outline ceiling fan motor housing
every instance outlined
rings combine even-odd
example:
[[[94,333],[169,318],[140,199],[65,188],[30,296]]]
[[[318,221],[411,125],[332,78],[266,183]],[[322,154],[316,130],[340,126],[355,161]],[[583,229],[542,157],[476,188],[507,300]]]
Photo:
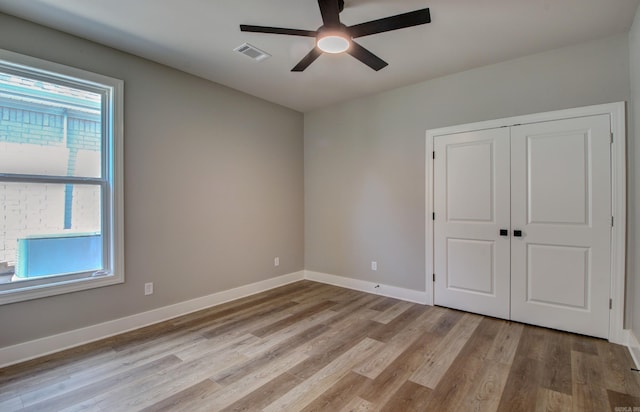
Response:
[[[354,38],[430,23],[430,13],[428,8],[388,17],[350,26],[343,25],[338,14],[344,10],[344,0],[317,0],[322,17],[323,25],[315,31],[273,27],[246,25],[240,25],[241,31],[260,33],[282,34],[311,37],[316,37],[316,46],[291,70],[295,72],[302,72],[324,52],[331,53],[339,53],[346,52],[374,70],[378,71],[387,66],[386,62],[353,40]]]

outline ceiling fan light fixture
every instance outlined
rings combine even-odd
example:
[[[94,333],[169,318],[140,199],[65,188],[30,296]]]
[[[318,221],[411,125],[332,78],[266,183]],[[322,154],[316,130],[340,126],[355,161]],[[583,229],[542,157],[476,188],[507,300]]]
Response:
[[[324,52],[329,53],[335,54],[344,52],[348,50],[351,45],[351,41],[345,34],[341,33],[328,33],[317,39],[317,47]]]
[[[246,25],[240,25],[240,30],[244,32],[280,34],[315,38],[315,47],[308,52],[290,71],[295,72],[302,72],[320,56],[324,53],[331,53],[336,54],[346,52],[350,55],[375,71],[379,71],[389,64],[358,43],[352,40],[358,38],[371,35],[425,24],[431,22],[430,11],[426,8],[383,18],[349,26],[342,23],[340,19],[340,13],[344,7],[345,0],[317,0],[323,24],[316,31],[277,27]]]

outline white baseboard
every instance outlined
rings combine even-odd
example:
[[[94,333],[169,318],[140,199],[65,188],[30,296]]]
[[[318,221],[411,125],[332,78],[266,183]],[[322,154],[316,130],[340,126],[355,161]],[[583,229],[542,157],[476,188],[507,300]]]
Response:
[[[143,327],[227,302],[248,296],[301,280],[305,279],[305,271],[301,271],[284,275],[187,301],[118,319],[18,344],[11,346],[0,348],[0,368],[71,348]]]
[[[382,284],[339,276],[305,270],[273,278],[172,305],[94,325],[22,343],[11,346],[0,348],[0,368],[26,361],[137,329],[241,298],[265,291],[304,279],[333,285],[421,304],[427,304],[426,292],[408,289]]]
[[[631,329],[629,330],[628,337],[628,342],[627,346],[635,363],[636,368],[640,368],[640,342]]]
[[[422,304],[428,304],[426,291],[419,291],[372,282],[323,273],[304,270],[304,276],[305,279],[333,285],[346,288],[374,294],[390,297],[406,301]]]

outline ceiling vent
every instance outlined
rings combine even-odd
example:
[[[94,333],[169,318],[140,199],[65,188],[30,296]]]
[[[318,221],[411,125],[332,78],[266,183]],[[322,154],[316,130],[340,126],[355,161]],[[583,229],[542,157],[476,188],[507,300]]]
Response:
[[[244,43],[233,50],[252,58],[257,61],[262,61],[272,56],[267,53],[248,43]]]

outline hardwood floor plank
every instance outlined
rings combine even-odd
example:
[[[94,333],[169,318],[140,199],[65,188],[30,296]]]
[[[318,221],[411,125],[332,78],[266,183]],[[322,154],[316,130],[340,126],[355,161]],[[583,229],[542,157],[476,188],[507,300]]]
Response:
[[[250,296],[216,306],[179,317],[171,320],[172,324],[183,329],[189,329],[193,327],[199,328],[218,320],[223,319],[240,314],[251,312],[259,308],[275,305],[278,301],[289,300],[293,294],[303,293],[306,290],[313,288],[315,286],[310,282],[301,281],[255,295]]]
[[[354,397],[351,401],[340,410],[340,412],[368,412],[374,410],[373,404],[359,397]]]
[[[492,349],[495,338],[500,328],[500,321],[489,318],[484,318],[479,323],[469,338],[463,340],[466,342],[453,361],[432,391],[427,408],[431,410],[467,410],[466,406],[472,403],[478,389],[476,385],[482,376],[483,371],[489,367],[491,361],[486,360],[488,352]],[[454,335],[455,326],[451,334],[446,336],[440,344],[448,343],[447,337]],[[459,324],[463,323],[464,317]]]
[[[425,332],[411,345],[392,362],[369,384],[364,387],[358,395],[365,400],[370,402],[375,405],[385,404],[393,395],[411,376],[423,363],[434,346],[437,346],[443,337],[434,334],[430,332]]]
[[[428,405],[432,390],[423,386],[407,380],[387,403],[380,410],[393,411],[414,412],[423,412],[429,410],[427,406]]]
[[[161,401],[140,410],[142,411],[149,412],[171,411],[179,409],[187,402],[193,399],[202,398],[206,397],[218,391],[222,387],[209,379],[204,379],[204,380],[196,384],[165,398]]]
[[[532,347],[536,348],[540,348],[539,341],[535,338],[541,335],[536,331],[538,327],[525,326],[504,388],[498,407],[498,411],[502,412],[523,411],[534,411],[536,406],[537,398],[537,393],[540,383],[543,365],[542,362],[529,356],[529,351]]]
[[[548,330],[547,337],[547,344],[543,358],[543,369],[541,379],[541,386],[552,391],[566,394],[571,396],[573,391],[571,367],[571,336],[565,333],[556,331]]]
[[[426,311],[405,328],[389,340],[380,351],[373,356],[367,359],[355,367],[354,371],[363,376],[374,379],[395,359],[408,347],[411,346],[420,335],[429,330],[436,324],[443,312],[430,310]]]
[[[242,316],[238,316],[232,317],[226,321],[199,330],[204,337],[211,339],[217,336],[224,335],[229,332],[237,332],[241,328],[251,328],[255,322],[263,322],[265,317],[275,316],[277,317],[282,315],[284,313],[291,315],[287,310],[298,305],[299,304],[291,301],[286,301],[274,306],[267,306],[252,312],[248,312]]]
[[[311,316],[327,310],[336,304],[334,301],[323,301],[294,312],[292,315],[273,323],[251,331],[251,334],[263,338],[279,331]]]
[[[214,309],[218,307],[203,310],[209,312],[206,317],[197,319],[185,325],[178,323],[179,319],[172,321],[178,324],[184,329],[205,331],[211,326],[219,325],[229,321],[241,319],[248,316],[253,316],[259,311],[267,310],[270,308],[274,308],[284,304],[288,304],[292,307],[296,306],[299,302],[293,301],[291,293],[282,293],[278,292],[279,289],[268,291],[268,295],[263,298],[248,302],[237,308],[232,304],[235,302],[229,302],[220,306],[232,305],[219,311]],[[300,293],[315,289],[312,287],[308,287],[303,289]]]
[[[473,386],[485,363],[482,359],[474,356],[463,356],[458,358],[447,370],[438,383],[431,391],[431,395],[426,410],[450,411],[459,410],[465,410],[461,407],[465,402],[467,396],[471,396]]]
[[[603,379],[602,364],[597,356],[586,352],[571,350],[573,390],[572,394],[574,411],[583,411],[587,410],[600,411],[609,411],[609,406],[608,394],[603,384]]]
[[[337,330],[330,328],[329,332],[319,336],[316,340],[311,341],[302,348],[304,353],[308,355],[308,359],[289,371],[292,374],[301,379],[306,379],[313,375],[332,362],[337,358],[352,348],[354,344],[363,340],[371,329],[381,325],[375,322],[356,320],[349,329],[343,329]]]
[[[544,362],[545,352],[547,346],[546,341],[547,335],[545,329],[540,327],[526,325],[520,341],[521,344],[518,349],[519,354],[523,355],[540,362]]]
[[[400,301],[395,304],[372,319],[372,320],[376,321],[380,323],[387,324],[404,312],[410,308],[415,306],[411,302]],[[374,311],[376,309],[370,308]]]
[[[369,337],[381,342],[386,342],[408,325],[412,323],[412,321],[428,309],[427,307],[419,305],[412,304],[382,327],[377,329],[369,334]]]
[[[304,352],[311,357],[320,354],[325,354],[335,345],[340,345],[343,341],[354,339],[358,337],[363,338],[362,333],[374,329],[382,326],[380,324],[361,317],[354,311],[354,315],[336,324],[333,323],[333,316],[321,323],[330,329],[328,331],[306,343],[303,347]]]
[[[151,347],[143,351],[137,350],[130,353],[126,351],[120,352],[104,360],[102,364],[98,364],[94,366],[85,368],[77,372],[73,372],[65,383],[65,391],[55,387],[55,392],[59,393],[83,387],[91,383],[97,382],[126,371],[131,370],[164,357],[172,355],[180,348],[200,342],[203,338],[191,336],[189,340],[182,337],[175,337],[175,341],[161,343],[155,348]],[[42,401],[45,397],[38,391],[29,391],[22,396],[31,397],[35,395],[39,396]],[[47,386],[41,386],[39,391],[45,391],[49,389],[49,386],[58,386],[56,384]]]
[[[0,410],[14,410],[117,412],[169,410],[190,411],[404,411],[408,410],[435,411],[463,410],[476,411],[604,411],[640,406],[640,375],[630,371],[633,362],[627,349],[602,340],[480,316],[440,307],[430,307],[309,281],[301,281],[29,362],[0,370]]]
[[[302,380],[289,373],[285,372],[238,400],[232,404],[222,409],[221,412],[231,412],[260,411],[265,407],[299,384]]]
[[[488,359],[509,365],[513,364],[512,363],[524,328],[523,324],[506,321],[502,321],[501,327],[497,334],[492,347],[487,356]]]
[[[317,302],[343,290],[335,286],[326,284],[316,285],[312,288],[310,288],[303,292],[291,297],[292,302],[301,303]]]
[[[625,393],[636,397],[640,397],[640,374],[630,369],[635,367],[634,363],[627,349],[623,346],[609,343],[603,340],[597,343],[598,354],[605,366],[603,369],[606,388],[616,392]]]
[[[59,394],[73,391],[87,385],[88,382],[80,381],[78,380],[72,381],[69,376],[60,375],[58,379],[54,382],[39,386],[31,390],[25,390],[20,397],[22,403],[26,406],[32,405],[41,402],[59,395]]]
[[[478,320],[479,322],[460,351],[458,357],[476,357],[483,360],[487,359],[490,351],[494,348],[496,339],[499,332],[502,321],[494,318],[480,317]]]
[[[572,350],[588,354],[594,355],[598,355],[597,345],[598,339],[580,335],[571,335],[572,341]]]
[[[338,411],[347,406],[353,398],[355,393],[358,393],[361,388],[370,381],[366,378],[353,372],[349,372],[321,395],[304,408],[302,412]]]
[[[211,379],[220,384],[226,386],[238,381],[250,374],[266,366],[274,360],[285,356],[290,352],[294,351],[301,345],[326,331],[327,327],[323,325],[311,327],[275,346],[266,352],[252,358],[248,358],[246,361],[236,364],[229,368],[220,368],[219,371],[211,375]],[[303,354],[305,359],[308,357]]]
[[[499,405],[501,394],[503,393],[509,374],[511,365],[491,360],[486,360],[483,365],[480,373],[476,378],[464,403],[461,410],[480,411],[496,411]]]
[[[210,412],[211,411],[217,411],[226,408],[263,387],[273,380],[304,360],[307,357],[299,351],[288,351],[284,356],[278,357],[256,369],[251,373],[244,376],[231,385],[225,386],[218,391],[200,399],[194,399],[188,402],[181,404],[181,410]]]
[[[207,343],[201,344],[207,346],[226,345],[231,340],[237,339],[243,336],[251,336],[250,331],[255,328],[261,327],[278,321],[292,315],[288,310],[283,310],[281,311],[274,312],[261,317],[257,317],[236,323],[236,327],[224,327],[224,329],[220,328],[217,333],[207,333],[206,339]],[[200,337],[200,332],[195,332]]]
[[[632,396],[627,394],[609,390],[607,392],[611,411],[622,410],[632,410],[640,408],[640,398]]]
[[[371,306],[371,309],[376,311],[383,312],[387,310],[396,304],[400,302],[398,299],[388,297],[384,297],[381,301],[376,304]]]
[[[18,388],[22,389],[31,385],[36,386],[43,382],[54,380],[60,375],[68,374],[72,371],[76,371],[92,365],[100,364],[104,358],[109,358],[115,352],[104,344],[87,344],[88,348],[76,348],[49,355],[4,368],[0,368],[0,386],[7,391]],[[68,361],[71,359],[78,360],[73,362]]]
[[[237,336],[228,336],[224,343],[208,339],[199,340],[193,345],[183,348],[178,349],[173,353],[184,362],[188,362],[210,354],[214,354],[219,351],[231,349],[240,353],[245,348],[260,341],[260,338],[254,336],[249,334],[244,334]]]
[[[363,308],[369,308],[370,306],[374,306],[383,301],[384,297],[379,296],[370,294],[364,294],[363,293],[354,296],[351,300],[346,300],[342,302],[335,305],[332,310],[342,315],[339,317],[337,316],[335,320],[336,322],[340,321],[344,317],[348,317],[351,312]]]
[[[0,411],[15,411],[20,410],[23,408],[23,404],[21,399],[20,396],[15,396],[13,397],[7,398],[1,401],[0,402]]]
[[[323,327],[323,335],[326,331],[324,327],[328,327],[325,322],[334,314],[329,310],[325,310],[325,311],[317,313],[299,321],[279,331],[276,335],[272,335],[264,338],[257,338],[257,340],[239,349],[239,352],[249,357],[253,357],[259,354],[267,351],[298,334],[312,327],[319,326]],[[316,340],[315,338],[310,341]],[[305,343],[306,346],[309,342]]]
[[[67,393],[63,393],[43,401],[24,408],[24,411],[36,411],[45,409],[52,410],[61,409],[92,398],[109,388],[128,385],[150,372],[155,372],[169,366],[179,364],[180,360],[176,357],[171,355],[150,363],[146,365],[138,367],[132,370],[126,371],[106,379],[90,384]]]
[[[438,323],[434,326],[431,332],[437,335],[444,336],[449,333],[449,332],[459,321],[463,317],[465,313],[460,311],[454,310],[446,310],[446,313],[442,317]]]
[[[136,380],[133,384],[111,388],[103,393],[92,398],[91,404],[106,410],[137,410],[155,403],[164,398],[169,397],[193,386],[207,378],[219,368],[226,368],[244,361],[245,357],[236,353],[222,351],[213,355],[206,356],[187,362],[183,362],[177,365],[154,374],[150,374]]]
[[[465,345],[467,341],[481,321],[483,317],[473,314],[465,314],[443,339],[427,356],[425,361],[413,374],[410,378],[411,381],[432,389],[436,387],[442,377]]]
[[[573,407],[572,404],[572,396],[568,394],[547,389],[548,388],[539,388],[535,412],[560,412],[571,411]]]
[[[378,325],[371,330],[376,330],[385,325],[372,321],[372,320],[379,312],[373,310],[366,307],[360,307],[349,313],[338,313],[326,321],[325,323],[336,329],[343,329],[354,322],[367,321]]]
[[[290,391],[263,409],[266,412],[272,412],[284,410],[299,410],[305,407],[350,371],[353,366],[379,349],[382,343],[369,338],[366,338],[357,343],[348,351],[339,356],[333,361]]]

